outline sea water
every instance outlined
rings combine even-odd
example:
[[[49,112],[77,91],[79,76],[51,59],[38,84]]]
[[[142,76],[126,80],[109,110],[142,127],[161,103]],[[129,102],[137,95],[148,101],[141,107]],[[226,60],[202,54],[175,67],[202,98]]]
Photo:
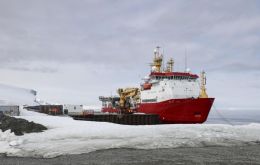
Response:
[[[230,110],[220,109],[216,109],[213,107],[210,112],[207,121],[204,123],[209,124],[220,124],[239,125],[243,125],[253,123],[260,123],[260,107],[259,110],[250,110],[246,109],[242,110]]]

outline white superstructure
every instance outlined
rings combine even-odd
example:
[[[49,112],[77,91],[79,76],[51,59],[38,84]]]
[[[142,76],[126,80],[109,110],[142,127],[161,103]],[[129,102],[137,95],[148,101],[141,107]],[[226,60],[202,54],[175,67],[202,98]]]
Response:
[[[201,89],[199,80],[197,75],[191,74],[189,70],[187,70],[184,72],[173,72],[174,59],[170,59],[167,63],[167,67],[162,66],[163,62],[163,55],[159,51],[160,46],[156,48],[154,52],[154,58],[153,62],[151,66],[151,74],[144,78],[145,83],[141,84],[141,103],[147,103],[160,102],[172,99],[198,98],[200,95],[200,89]]]
[[[194,98],[198,98],[200,91],[200,86],[199,82],[197,78],[192,78],[188,76],[175,76],[171,75],[173,76],[152,76],[152,77],[149,81],[144,84],[151,84],[151,85],[150,89],[145,89],[144,87],[142,91],[141,89],[141,101],[142,103],[151,102],[160,102],[172,99]]]

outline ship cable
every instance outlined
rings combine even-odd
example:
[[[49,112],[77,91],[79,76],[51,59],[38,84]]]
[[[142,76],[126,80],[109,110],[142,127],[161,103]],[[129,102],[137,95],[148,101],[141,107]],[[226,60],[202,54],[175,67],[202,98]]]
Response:
[[[219,116],[226,122],[232,126],[234,126],[236,125],[232,123],[219,112],[213,104],[213,107]],[[255,141],[251,141],[246,143],[245,141],[234,138],[230,138],[230,140],[232,140],[247,144],[257,144],[259,143]]]
[[[221,119],[227,123],[233,126],[235,125],[232,123],[219,112],[217,108],[213,105],[213,107]]]

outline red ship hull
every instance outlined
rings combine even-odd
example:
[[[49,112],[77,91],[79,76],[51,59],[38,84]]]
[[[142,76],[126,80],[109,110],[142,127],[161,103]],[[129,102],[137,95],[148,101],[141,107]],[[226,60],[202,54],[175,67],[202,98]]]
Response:
[[[162,123],[169,124],[187,124],[202,123],[206,121],[210,110],[214,101],[214,98],[199,98],[195,99],[189,98],[191,99],[173,99],[157,103],[142,103],[138,109],[138,112],[146,113],[151,114],[158,114]]]
[[[140,104],[138,110],[137,108],[137,112],[149,114],[158,114],[162,123],[167,124],[187,124],[202,123],[206,121],[211,108],[214,101],[214,98],[200,98],[194,99],[191,98],[187,99],[173,99],[157,103],[144,103]],[[103,107],[102,112],[116,113],[119,111],[115,108],[109,107],[108,108],[104,108]]]

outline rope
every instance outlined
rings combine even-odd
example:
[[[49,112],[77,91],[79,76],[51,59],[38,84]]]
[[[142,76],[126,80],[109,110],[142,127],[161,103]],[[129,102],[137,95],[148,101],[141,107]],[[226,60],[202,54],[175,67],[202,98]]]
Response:
[[[230,125],[234,126],[234,124],[232,123],[219,112],[213,104],[214,111],[215,110],[222,120],[229,124]]]

